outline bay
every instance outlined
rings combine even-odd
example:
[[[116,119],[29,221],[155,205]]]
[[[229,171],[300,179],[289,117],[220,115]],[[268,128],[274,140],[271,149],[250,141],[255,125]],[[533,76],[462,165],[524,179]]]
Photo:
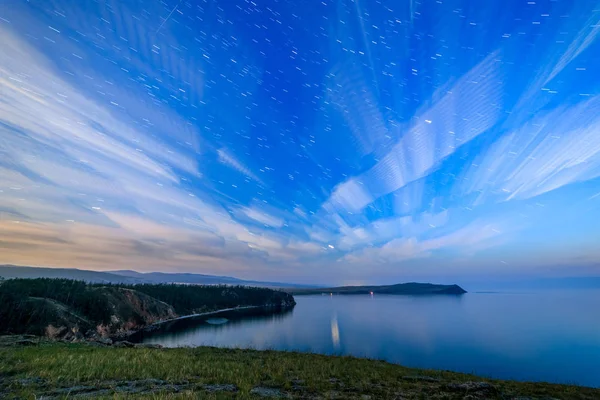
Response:
[[[296,296],[297,305],[293,310],[278,314],[256,311],[237,316],[233,313],[217,316],[227,318],[219,324],[191,319],[169,324],[156,331],[144,334],[140,341],[171,347],[192,346],[210,346],[282,350],[347,355],[380,359],[410,367],[448,370],[471,373],[493,378],[566,383],[600,387],[600,290],[582,290],[562,292],[544,291],[533,293],[470,293],[460,296],[396,296],[392,295]]]

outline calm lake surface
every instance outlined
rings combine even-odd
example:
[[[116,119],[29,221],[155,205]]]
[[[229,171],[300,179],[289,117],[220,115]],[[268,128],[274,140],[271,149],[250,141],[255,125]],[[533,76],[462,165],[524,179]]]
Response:
[[[296,296],[297,306],[290,312],[274,315],[253,315],[241,317],[230,314],[217,316],[208,320],[183,320],[166,326],[161,330],[144,334],[142,341],[172,347],[201,345],[263,349],[292,350],[330,354],[342,354],[381,359],[407,366],[468,372],[493,378],[558,382],[600,387],[600,290],[586,290],[575,292],[499,293],[470,293],[460,296],[395,296],[391,295],[315,296]]]

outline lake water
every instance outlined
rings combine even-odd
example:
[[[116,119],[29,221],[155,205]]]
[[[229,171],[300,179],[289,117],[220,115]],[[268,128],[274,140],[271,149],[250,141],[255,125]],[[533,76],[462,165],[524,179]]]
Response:
[[[586,290],[577,292],[503,293],[470,293],[460,296],[397,296],[389,295],[361,296],[296,296],[297,306],[290,312],[274,315],[252,315],[241,317],[228,314],[205,320],[185,320],[165,326],[162,330],[144,334],[142,341],[172,347],[206,345],[210,346],[286,350],[332,354],[342,354],[381,359],[411,367],[442,369],[472,373],[493,378],[558,382],[600,387],[600,290]]]

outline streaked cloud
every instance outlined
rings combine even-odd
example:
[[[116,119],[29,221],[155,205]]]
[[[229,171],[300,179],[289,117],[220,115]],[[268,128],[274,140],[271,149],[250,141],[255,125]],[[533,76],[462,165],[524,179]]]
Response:
[[[375,199],[402,188],[408,184],[429,174],[443,160],[452,154],[463,145],[494,126],[501,113],[503,88],[500,73],[500,62],[498,53],[492,53],[452,85],[435,93],[432,98],[433,105],[419,112],[411,126],[394,147],[371,169],[338,185],[333,191],[328,203],[356,213],[361,210]]]
[[[369,260],[380,263],[398,264],[415,259],[432,257],[435,252],[444,250],[455,252],[462,255],[466,254],[473,255],[499,243],[495,240],[500,238],[502,233],[498,228],[500,223],[492,224],[481,221],[474,222],[451,233],[424,240],[420,240],[415,236],[408,235],[404,238],[393,239],[378,247],[369,247],[349,253],[343,257],[343,261],[355,263],[364,263]]]
[[[600,82],[598,76],[598,6],[593,2],[563,4],[564,14],[549,12],[540,23],[511,3],[490,23],[462,25],[467,21],[489,20],[489,6],[461,10],[451,1],[405,13],[389,2],[358,3],[340,2],[330,14],[290,3],[289,15],[261,4],[224,3],[218,8],[183,2],[170,14],[174,5],[152,0],[144,3],[123,1],[110,5],[59,0],[48,7],[39,2],[20,2],[1,12],[0,93],[0,263],[107,269],[172,270],[279,280],[365,282],[380,273],[395,278],[406,269],[413,277],[478,271],[482,269],[539,271],[551,263],[543,246],[556,245],[556,259],[590,267],[599,256],[587,239],[600,233],[594,221],[600,174]]]
[[[260,211],[255,208],[245,208],[241,210],[246,216],[260,223],[273,227],[280,227],[284,225],[284,220]]]
[[[600,97],[595,97],[570,107],[562,107],[539,115],[523,126],[505,135],[478,156],[463,177],[463,184],[457,187],[457,193],[479,193],[475,204],[481,204],[490,200],[502,201],[531,198],[573,183],[593,179],[600,175]]]
[[[262,183],[260,179],[245,166],[232,155],[228,153],[225,149],[218,149],[217,151],[218,157],[220,162],[234,169],[252,179],[257,182]]]

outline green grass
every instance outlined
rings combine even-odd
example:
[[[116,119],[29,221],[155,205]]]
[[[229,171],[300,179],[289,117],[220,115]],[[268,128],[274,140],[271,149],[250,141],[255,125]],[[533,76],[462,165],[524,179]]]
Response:
[[[368,395],[372,399],[509,399],[521,396],[531,398],[586,399],[600,399],[600,389],[554,384],[490,380],[460,373],[412,369],[379,361],[288,352],[224,349],[204,347],[196,348],[161,349],[95,347],[86,344],[42,343],[36,346],[20,347],[16,346],[0,347],[0,398],[16,398],[35,399],[52,393],[57,388],[66,388],[80,385],[107,389],[101,395],[110,399],[131,398],[177,399],[182,398],[232,398],[241,399],[260,398],[249,392],[256,386],[276,388],[283,394],[293,398],[320,398],[361,399]],[[111,389],[128,381],[138,381],[147,379],[159,380],[182,387],[179,393],[174,393],[169,386],[161,386],[162,392],[129,395],[111,393]],[[455,389],[447,385],[469,382],[489,382],[494,387],[486,391]],[[207,384],[234,384],[239,390],[234,393],[222,392],[208,393],[202,387]],[[75,395],[64,392],[57,398],[78,398],[75,390]],[[432,377],[440,381],[425,381],[423,377]],[[150,388],[157,383],[140,382]],[[409,380],[411,376],[422,377],[416,380]]]

